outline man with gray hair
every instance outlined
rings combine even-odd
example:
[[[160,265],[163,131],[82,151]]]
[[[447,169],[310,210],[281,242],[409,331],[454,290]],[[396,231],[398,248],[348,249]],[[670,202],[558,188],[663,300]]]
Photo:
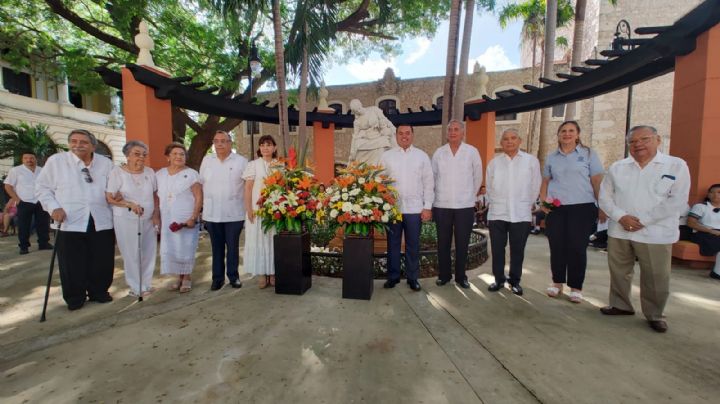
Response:
[[[471,287],[466,275],[466,266],[474,213],[476,194],[482,182],[482,162],[478,151],[475,147],[464,142],[465,131],[464,122],[452,119],[447,125],[446,134],[448,142],[436,150],[431,160],[434,177],[434,199],[432,216],[436,222],[438,250],[438,278],[436,282],[438,286],[444,285],[452,279],[451,258],[451,248],[454,236],[455,252],[455,281],[458,286],[467,289]]]
[[[599,204],[610,220],[608,231],[608,262],[611,281],[608,307],[600,308],[603,315],[633,315],[634,311],[630,298],[635,261],[639,261],[641,307],[650,327],[657,332],[666,332],[668,327],[663,314],[669,293],[672,244],[679,239],[679,219],[687,205],[690,186],[690,176],[686,162],[679,158],[663,154],[658,149],[662,141],[655,128],[644,125],[633,127],[628,133],[627,140],[631,157],[616,162],[611,165],[600,187]]]
[[[103,303],[113,301],[108,291],[113,279],[115,244],[112,213],[105,194],[108,177],[113,165],[109,159],[96,153],[97,139],[89,131],[78,129],[71,131],[68,137],[69,152],[58,153],[50,157],[36,182],[35,192],[44,209],[49,212],[54,222],[53,227],[60,226],[56,244],[63,296],[69,310],[81,309],[87,300]]]
[[[516,129],[505,129],[502,134],[500,142],[503,153],[496,156],[491,160],[487,168],[486,183],[490,200],[488,216],[488,222],[492,251],[492,269],[495,280],[487,289],[492,292],[498,291],[504,287],[505,281],[509,282],[512,293],[522,296],[523,290],[520,284],[526,242],[530,232],[531,212],[535,201],[538,196],[542,179],[538,158],[520,150],[521,139]],[[509,277],[505,277],[505,248],[509,239],[510,243],[510,264]]]

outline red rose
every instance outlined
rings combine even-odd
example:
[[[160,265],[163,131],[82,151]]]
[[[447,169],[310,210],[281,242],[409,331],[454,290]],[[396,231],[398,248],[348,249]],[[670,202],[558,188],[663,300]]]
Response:
[[[555,207],[560,207],[561,205],[561,201],[558,199],[553,199],[552,204]]]
[[[185,222],[181,224],[174,222],[169,225],[169,229],[173,232],[176,232],[186,226]]]

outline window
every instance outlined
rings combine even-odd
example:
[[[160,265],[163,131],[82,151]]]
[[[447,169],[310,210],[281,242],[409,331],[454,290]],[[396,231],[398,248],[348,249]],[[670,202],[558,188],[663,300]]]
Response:
[[[298,128],[296,125],[289,125],[289,132],[292,133],[297,132]]]
[[[29,97],[32,97],[32,93],[31,78],[29,74],[21,72],[17,73],[10,69],[6,68],[2,68],[4,87],[11,93]]]
[[[248,135],[260,134],[260,127],[259,122],[255,121],[246,121],[246,131]]]
[[[436,105],[438,110],[442,110],[443,106],[444,96],[440,96],[436,98],[435,105]]]
[[[565,108],[566,104],[559,104],[552,107],[552,118],[564,118],[565,114]]]
[[[378,107],[383,111],[386,116],[389,115],[397,114],[399,112],[396,108],[396,101],[392,99],[385,99],[387,100],[383,100],[378,103]]]
[[[69,86],[69,102],[78,108],[83,108],[83,102],[82,95],[78,92],[76,88],[72,86]]]
[[[500,114],[496,115],[496,121],[515,121],[519,118],[517,118],[517,113],[509,113],[505,114]]]

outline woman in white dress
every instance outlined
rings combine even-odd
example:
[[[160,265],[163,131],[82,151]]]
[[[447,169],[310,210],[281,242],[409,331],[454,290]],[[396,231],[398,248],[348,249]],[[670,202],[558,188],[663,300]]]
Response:
[[[131,296],[146,296],[154,290],[151,284],[155,263],[157,244],[155,226],[159,225],[160,215],[156,193],[157,185],[154,171],[144,165],[148,152],[147,146],[142,142],[133,140],[126,143],[122,150],[127,159],[127,163],[120,167],[115,167],[109,176],[106,191],[106,199],[113,207],[114,229],[118,246],[124,261],[124,274]]]
[[[161,273],[178,275],[177,280],[169,285],[169,289],[188,293],[191,289],[191,273],[194,266],[199,237],[199,227],[197,223],[202,205],[203,196],[198,172],[186,166],[186,149],[181,143],[172,143],[165,148],[165,155],[168,159],[169,166],[160,170],[156,173],[161,221],[161,240],[160,245],[161,267]]]
[[[249,162],[243,175],[245,182],[245,205],[247,217],[245,237],[244,256],[244,267],[246,272],[258,276],[259,287],[264,290],[268,285],[275,286],[273,245],[274,228],[265,233],[262,229],[261,219],[256,217],[254,212],[259,208],[256,204],[260,196],[261,191],[264,185],[264,179],[270,172],[271,163],[277,156],[275,139],[268,135],[260,136],[258,143],[259,147],[257,153],[258,159]]]

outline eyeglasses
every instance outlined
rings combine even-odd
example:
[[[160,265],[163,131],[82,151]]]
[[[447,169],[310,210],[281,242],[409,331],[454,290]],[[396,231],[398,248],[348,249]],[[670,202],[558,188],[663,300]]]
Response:
[[[86,183],[91,183],[93,182],[93,178],[91,176],[88,168],[82,168],[81,171],[85,174],[85,178],[84,178]]]
[[[231,140],[225,139],[214,139],[213,142],[214,144],[218,144],[231,143]]]

